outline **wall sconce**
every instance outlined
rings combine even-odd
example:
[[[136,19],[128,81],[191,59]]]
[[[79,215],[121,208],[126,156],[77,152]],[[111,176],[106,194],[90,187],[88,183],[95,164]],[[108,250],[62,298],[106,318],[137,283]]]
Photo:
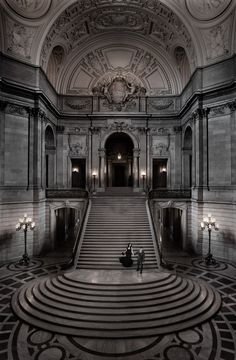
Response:
[[[95,171],[92,173],[93,181],[93,192],[95,192],[95,183],[97,174]]]
[[[122,157],[121,153],[118,153],[117,158],[119,161],[120,159],[121,161]]]
[[[79,168],[77,167],[73,167],[72,170],[72,172],[79,173]]]
[[[32,221],[32,218],[27,216],[27,214],[24,214],[24,217],[19,219],[19,221],[16,225],[16,231],[23,229],[24,233],[24,253],[21,260],[19,262],[20,265],[23,265],[28,266],[30,262],[30,259],[27,253],[27,229],[34,230],[35,226],[35,222]]]
[[[217,231],[219,230],[219,226],[220,225],[216,224],[216,219],[212,217],[210,213],[209,213],[207,217],[204,217],[202,222],[201,223],[201,229],[203,230],[207,229],[208,231],[209,238],[208,241],[208,253],[205,259],[206,266],[207,265],[214,265],[216,264],[216,260],[214,259],[212,254],[211,251],[211,233],[212,229],[216,230]]]
[[[145,181],[146,173],[144,172],[141,173],[143,184],[143,189],[145,192],[145,187],[144,184],[145,186]]]
[[[167,171],[166,167],[164,165],[160,170],[161,173],[166,173]]]

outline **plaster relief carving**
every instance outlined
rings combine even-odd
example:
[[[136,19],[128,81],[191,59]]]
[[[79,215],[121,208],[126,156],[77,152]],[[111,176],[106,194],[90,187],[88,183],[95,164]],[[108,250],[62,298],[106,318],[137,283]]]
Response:
[[[9,114],[25,117],[29,116],[28,115],[26,109],[22,106],[17,105],[8,103],[6,107],[6,108],[5,112]]]
[[[72,110],[78,112],[91,112],[92,108],[92,99],[90,98],[81,98],[79,99],[73,100],[68,99],[64,99],[63,104],[63,110]]]
[[[210,30],[205,34],[206,43],[207,57],[209,59],[214,59],[221,56],[226,54],[229,53],[229,21],[222,24],[218,25]]]
[[[7,50],[8,52],[16,54],[24,58],[30,59],[30,54],[34,33],[34,29],[32,28],[28,28],[18,23],[12,21],[12,20],[8,19],[7,24],[7,31],[9,35],[7,39]]]
[[[169,136],[153,136],[152,140],[152,144],[151,151],[153,156],[168,156],[169,154],[170,140]]]
[[[174,101],[171,99],[155,99],[150,98],[149,97],[147,107],[148,105],[148,111],[151,112],[159,111],[167,109],[174,109]]]
[[[72,157],[76,157],[85,156],[87,153],[87,140],[86,136],[71,134],[68,135],[69,152],[69,156]]]
[[[141,87],[133,82],[128,82],[124,77],[120,76],[115,76],[110,82],[106,83],[99,83],[93,90],[93,95],[100,96],[105,99],[109,105],[109,108],[121,111],[124,106],[129,102],[132,102],[133,99],[139,96],[145,95],[146,91],[143,87]]]
[[[51,5],[51,0],[6,0],[7,3],[17,14],[26,18],[33,19],[39,18],[47,13]]]
[[[199,20],[210,20],[215,18],[224,12],[231,2],[231,0],[184,0],[186,1],[186,5],[189,11],[193,17]]]

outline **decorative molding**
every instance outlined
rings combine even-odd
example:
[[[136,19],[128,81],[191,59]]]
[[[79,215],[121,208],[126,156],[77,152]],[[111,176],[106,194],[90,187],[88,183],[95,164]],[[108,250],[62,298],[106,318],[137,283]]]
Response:
[[[36,19],[41,17],[45,15],[48,11],[51,5],[51,0],[5,0],[9,6],[16,14],[28,19]]]
[[[88,152],[87,145],[87,137],[86,135],[82,135],[68,134],[69,155],[71,158],[75,157],[79,157],[86,156]]]
[[[23,117],[27,117],[27,111],[25,107],[24,106],[8,103],[5,109],[6,109],[5,112],[9,114],[17,115]]]
[[[142,87],[134,82],[128,82],[126,78],[122,76],[116,76],[107,83],[98,83],[97,86],[92,89],[94,95],[106,99],[108,106],[111,110],[116,110],[121,111],[124,106],[128,103],[132,102],[133,99],[141,96],[145,96],[146,89]]]
[[[64,133],[65,129],[65,126],[57,125],[56,128],[56,132],[59,133]]]
[[[27,27],[19,23],[15,22],[9,18],[7,18],[7,20],[6,24],[7,28],[6,30],[8,35],[6,39],[6,48],[8,53],[17,55],[17,56],[30,60],[31,58],[31,48],[35,32],[35,28],[29,27]]]
[[[185,0],[186,6],[191,15],[198,20],[204,21],[208,21],[214,19],[223,13],[227,8],[231,2],[231,0],[195,0],[197,1],[189,0]]]

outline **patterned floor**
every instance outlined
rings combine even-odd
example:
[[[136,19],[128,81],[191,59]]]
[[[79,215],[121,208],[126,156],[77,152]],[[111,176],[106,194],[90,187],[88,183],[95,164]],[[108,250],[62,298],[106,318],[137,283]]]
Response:
[[[174,261],[169,261],[173,266],[173,272],[204,280],[217,289],[222,298],[222,307],[218,314],[208,322],[186,331],[146,339],[96,340],[59,335],[37,329],[20,321],[12,312],[10,304],[11,298],[15,291],[23,284],[37,278],[58,273],[61,269],[63,262],[52,258],[36,259],[32,260],[28,268],[22,268],[16,263],[0,265],[0,360],[110,360],[114,359],[135,360],[196,360],[235,360],[236,344],[236,265],[218,261],[216,265],[207,267],[202,259],[183,256],[184,257],[176,257]]]

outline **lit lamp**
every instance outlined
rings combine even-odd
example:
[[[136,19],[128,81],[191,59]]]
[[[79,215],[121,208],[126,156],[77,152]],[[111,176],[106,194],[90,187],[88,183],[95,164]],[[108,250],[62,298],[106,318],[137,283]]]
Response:
[[[145,179],[146,173],[144,172],[141,173],[143,185],[143,189],[145,192],[145,186],[144,188],[145,183]]]
[[[212,229],[216,230],[217,232],[219,229],[218,223],[217,225],[216,223],[216,219],[212,217],[210,213],[209,213],[207,217],[204,217],[202,222],[201,223],[201,229],[203,230],[207,229],[208,231],[209,238],[208,249],[208,253],[205,259],[206,266],[207,265],[214,265],[216,264],[216,260],[214,259],[212,254],[211,251],[211,233]]]
[[[97,176],[96,172],[94,172],[92,173],[93,179],[93,190],[95,193],[95,188],[96,174]]]
[[[117,158],[119,160],[121,160],[122,156],[121,157],[121,153],[118,153]]]
[[[77,173],[79,173],[79,168],[77,167],[73,167],[72,172]]]
[[[19,264],[22,265],[28,266],[30,262],[29,255],[28,257],[27,250],[27,229],[34,230],[35,226],[35,222],[32,221],[32,218],[28,217],[27,214],[24,214],[24,217],[19,219],[19,221],[16,225],[16,231],[18,231],[22,229],[24,232],[24,253],[22,257],[22,259],[20,259]]]

